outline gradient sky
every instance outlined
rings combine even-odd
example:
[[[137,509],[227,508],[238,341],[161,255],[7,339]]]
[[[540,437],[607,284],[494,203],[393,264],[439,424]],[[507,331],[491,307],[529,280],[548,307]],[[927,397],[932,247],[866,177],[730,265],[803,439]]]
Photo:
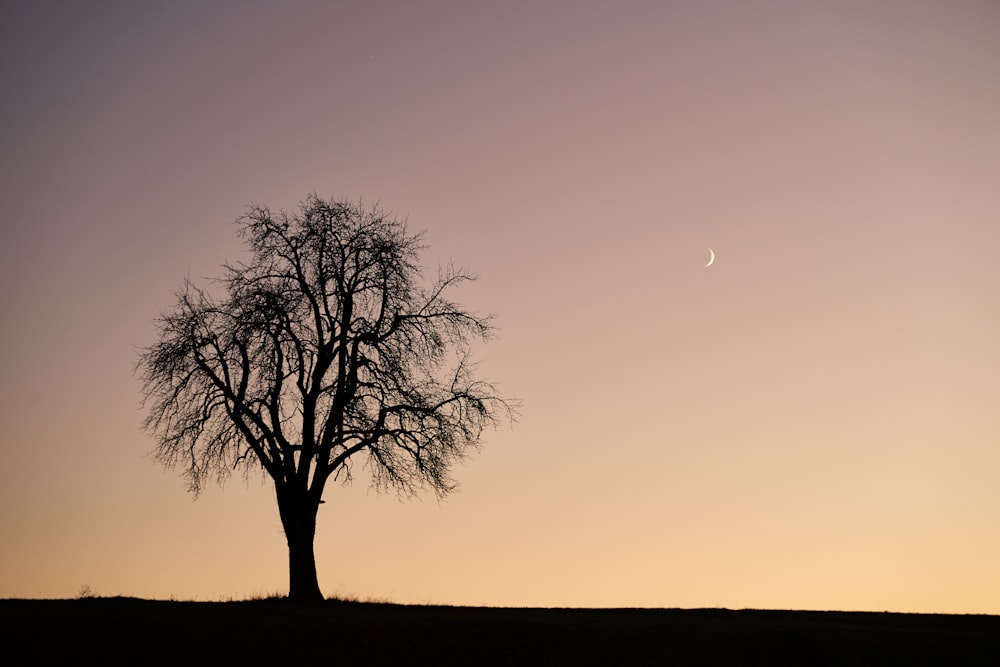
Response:
[[[453,259],[482,276],[456,296],[470,308],[497,314],[501,336],[482,351],[482,371],[524,404],[518,425],[487,434],[484,450],[455,471],[463,489],[440,504],[431,494],[406,502],[369,491],[364,482],[328,489],[315,547],[324,593],[471,605],[741,607],[1000,613],[1000,4],[987,1],[733,2],[6,2],[0,9],[0,195],[2,207],[0,597],[74,597],[84,584],[103,595],[213,599],[287,590],[287,552],[270,486],[237,478],[193,501],[179,475],[153,464],[132,366],[184,276],[207,277],[243,252],[231,223],[252,203],[290,209],[308,193],[378,202],[428,235],[427,267]]]

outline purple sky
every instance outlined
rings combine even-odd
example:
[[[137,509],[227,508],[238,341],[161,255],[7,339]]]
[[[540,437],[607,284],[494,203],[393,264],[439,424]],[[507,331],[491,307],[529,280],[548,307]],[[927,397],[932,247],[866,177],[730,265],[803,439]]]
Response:
[[[153,465],[131,366],[183,277],[208,277],[243,252],[231,223],[252,203],[292,209],[307,193],[377,202],[428,235],[427,267],[454,259],[482,276],[458,296],[469,308],[497,314],[502,335],[482,351],[483,371],[525,404],[517,427],[488,434],[484,451],[455,472],[464,489],[441,504],[431,496],[405,503],[369,492],[363,480],[327,491],[316,553],[324,592],[423,602],[502,605],[760,607],[1000,613],[1000,484],[1000,300],[1000,5],[983,1],[767,2],[21,2],[0,8],[0,148],[3,472],[0,492],[0,597],[72,597],[85,584],[102,594],[210,599],[286,589],[285,544],[269,486],[234,480],[192,502],[179,475]]]

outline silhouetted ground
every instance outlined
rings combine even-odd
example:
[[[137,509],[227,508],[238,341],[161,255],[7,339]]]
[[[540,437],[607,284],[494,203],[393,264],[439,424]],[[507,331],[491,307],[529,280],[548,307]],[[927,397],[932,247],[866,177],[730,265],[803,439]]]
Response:
[[[268,664],[519,665],[529,664],[824,665],[1000,665],[1000,616],[791,611],[632,609],[536,609],[415,606],[331,601],[313,606],[298,606],[279,600],[236,602],[189,602],[151,601],[129,598],[98,598],[75,600],[0,600],[0,633],[7,656],[23,656],[16,664],[83,664],[111,661],[115,664]]]

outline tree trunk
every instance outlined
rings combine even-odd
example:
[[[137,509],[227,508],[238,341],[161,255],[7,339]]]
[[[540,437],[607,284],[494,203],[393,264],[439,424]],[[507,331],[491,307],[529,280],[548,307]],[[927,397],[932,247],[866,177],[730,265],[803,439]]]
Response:
[[[289,550],[289,589],[288,600],[295,602],[316,602],[324,600],[318,582],[314,552],[314,541],[318,503],[310,499],[306,492],[286,489],[277,489],[279,511],[284,529]]]

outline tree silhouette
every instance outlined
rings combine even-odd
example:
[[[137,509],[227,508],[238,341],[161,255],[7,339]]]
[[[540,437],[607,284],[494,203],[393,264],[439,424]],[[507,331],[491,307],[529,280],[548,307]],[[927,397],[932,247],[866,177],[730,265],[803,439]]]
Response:
[[[349,202],[326,201],[310,195],[293,215],[256,206],[236,223],[252,254],[252,262],[223,265],[224,275],[215,281],[220,297],[185,280],[174,308],[159,319],[157,342],[140,353],[137,370],[143,382],[147,416],[143,425],[156,439],[155,458],[167,467],[182,467],[191,492],[198,494],[207,480],[222,481],[235,470],[263,470],[273,480],[279,512],[289,548],[289,600],[321,600],[313,547],[318,509],[328,480],[350,483],[354,460],[365,460],[375,487],[410,494],[428,486],[441,496],[455,489],[449,466],[477,446],[483,429],[510,415],[515,403],[499,396],[492,384],[475,378],[469,356],[470,342],[489,339],[493,329],[490,317],[479,316],[446,298],[453,287],[476,277],[452,266],[439,271],[437,280],[425,287],[418,261],[424,247],[419,234],[409,234],[404,222]]]

